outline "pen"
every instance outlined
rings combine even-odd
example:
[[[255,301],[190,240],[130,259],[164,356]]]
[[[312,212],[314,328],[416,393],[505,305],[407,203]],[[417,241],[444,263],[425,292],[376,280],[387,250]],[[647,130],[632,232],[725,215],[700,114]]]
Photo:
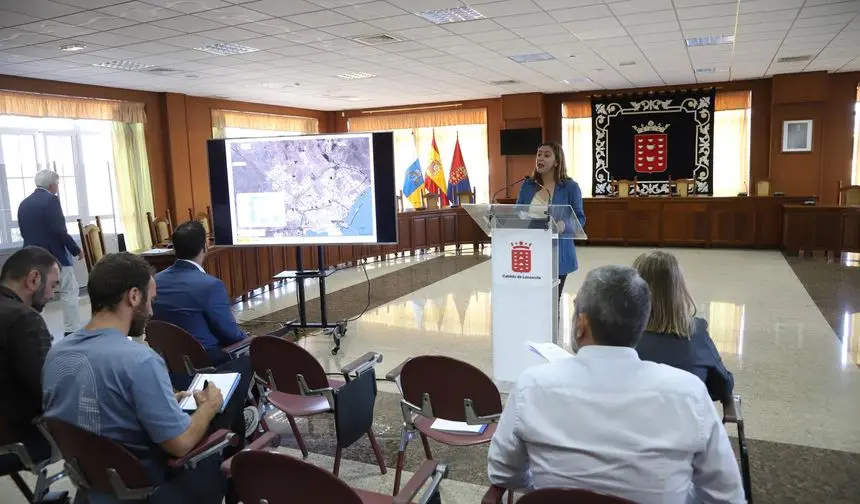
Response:
[[[207,389],[209,384],[208,380],[204,380],[203,389],[204,390],[206,390]]]

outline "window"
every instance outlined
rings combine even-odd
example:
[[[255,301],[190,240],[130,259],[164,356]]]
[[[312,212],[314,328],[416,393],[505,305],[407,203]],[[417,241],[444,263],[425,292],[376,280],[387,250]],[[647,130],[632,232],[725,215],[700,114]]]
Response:
[[[395,189],[399,192],[403,188],[407,168],[415,161],[416,152],[423,171],[428,162],[434,133],[444,169],[446,184],[450,179],[450,171],[455,145],[458,139],[471,186],[476,192],[476,203],[486,203],[490,200],[488,188],[489,170],[487,132],[487,125],[471,124],[467,125],[394,130],[395,160]],[[403,201],[408,208],[409,201]],[[447,191],[447,187],[442,189]]]
[[[713,196],[734,196],[741,192],[749,192],[748,184],[749,178],[750,114],[748,91],[740,93],[726,93],[724,100],[718,93],[717,108],[714,118]],[[562,137],[568,173],[580,186],[584,197],[591,197],[593,184],[592,175],[592,125],[589,106],[578,103],[567,103],[563,105]],[[732,108],[720,109],[723,103]]]
[[[7,247],[19,246],[22,239],[17,224],[17,210],[22,200],[35,190],[34,175],[41,169],[52,169],[60,175],[60,200],[70,234],[78,235],[77,218],[89,224],[96,216],[100,217],[105,234],[122,233],[122,220],[117,221],[118,211],[113,154],[112,121],[22,117],[24,116],[0,116],[0,208],[0,246]]]

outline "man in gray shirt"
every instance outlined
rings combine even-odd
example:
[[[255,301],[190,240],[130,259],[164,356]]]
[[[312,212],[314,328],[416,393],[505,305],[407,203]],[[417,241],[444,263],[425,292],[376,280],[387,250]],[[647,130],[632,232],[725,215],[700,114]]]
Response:
[[[194,470],[186,470],[176,475],[169,473],[166,463],[169,457],[183,457],[206,436],[223,402],[221,392],[213,386],[195,395],[198,408],[191,417],[181,410],[178,403],[179,395],[173,391],[163,359],[146,346],[129,340],[126,336],[141,336],[152,313],[151,303],[156,291],[151,268],[142,258],[129,253],[107,255],[90,273],[88,289],[93,313],[91,321],[81,330],[59,341],[49,352],[44,366],[43,389],[45,416],[62,420],[118,442],[142,460],[158,490],[150,501],[156,503],[187,502],[220,504],[226,491],[226,482],[219,470],[220,460],[215,456],[203,462]],[[112,496],[90,492],[89,497],[92,504],[116,501]]]

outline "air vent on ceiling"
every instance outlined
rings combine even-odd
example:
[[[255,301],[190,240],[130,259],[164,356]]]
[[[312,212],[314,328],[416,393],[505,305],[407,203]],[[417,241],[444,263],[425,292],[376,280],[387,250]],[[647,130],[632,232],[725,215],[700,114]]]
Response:
[[[625,62],[621,62],[617,65],[622,66],[629,66],[636,65],[636,61],[623,61]]]
[[[520,83],[520,81],[511,79],[507,79],[509,80],[504,80],[492,81],[488,83],[492,85],[502,86],[511,85],[515,85]]]
[[[370,35],[353,38],[354,41],[361,43],[365,45],[372,46],[380,45],[389,43],[400,42],[405,40],[388,34],[380,34]]]
[[[799,56],[782,57],[777,59],[777,63],[791,63],[808,61],[812,59],[812,55],[803,55]]]

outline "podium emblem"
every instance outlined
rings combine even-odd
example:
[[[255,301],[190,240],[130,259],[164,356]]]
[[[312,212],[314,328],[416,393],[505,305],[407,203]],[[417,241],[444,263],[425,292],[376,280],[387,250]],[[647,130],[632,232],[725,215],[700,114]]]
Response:
[[[530,273],[532,269],[532,244],[524,242],[515,242],[511,244],[511,270],[515,273]]]
[[[638,173],[660,173],[667,171],[667,158],[668,136],[665,132],[669,125],[660,125],[650,121],[646,124],[632,127],[638,133],[634,135],[634,170]]]

